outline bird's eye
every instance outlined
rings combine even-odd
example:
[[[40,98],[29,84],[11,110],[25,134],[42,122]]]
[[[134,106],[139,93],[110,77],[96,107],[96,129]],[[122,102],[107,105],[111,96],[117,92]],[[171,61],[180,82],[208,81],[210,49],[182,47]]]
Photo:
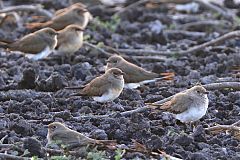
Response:
[[[53,129],[56,129],[58,127],[54,125],[55,126],[50,127]]]
[[[200,92],[201,91],[197,91],[198,95]]]

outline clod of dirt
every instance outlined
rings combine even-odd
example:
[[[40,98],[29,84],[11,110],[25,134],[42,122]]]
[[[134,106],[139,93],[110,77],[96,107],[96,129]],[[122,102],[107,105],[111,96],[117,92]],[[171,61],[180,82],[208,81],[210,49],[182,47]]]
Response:
[[[36,74],[34,70],[31,68],[27,68],[29,69],[25,69],[23,72],[23,76],[21,80],[18,84],[18,85],[20,89],[31,89],[35,88],[36,84],[35,83]]]
[[[67,86],[68,86],[68,83],[65,77],[56,72],[53,72],[50,77],[44,80],[41,80],[38,82],[37,89],[43,91],[56,91],[62,89]]]
[[[31,124],[26,121],[27,120],[20,119],[19,121],[15,122],[14,121],[12,126],[10,126],[10,129],[15,131],[17,134],[21,134],[25,136],[29,136],[33,134],[33,130]]]
[[[93,130],[90,134],[92,138],[102,140],[107,140],[108,138],[108,136],[104,130],[98,129],[94,129],[96,130]]]
[[[205,135],[205,131],[202,125],[198,125],[195,129],[193,135],[192,135],[194,139],[195,142],[206,142],[207,141]]]
[[[182,146],[186,146],[185,147],[189,145],[193,142],[193,138],[192,137],[185,134],[181,135],[177,136],[177,137],[174,141],[174,143],[176,143]]]
[[[39,156],[37,157],[41,158],[46,156],[42,148],[42,146],[40,142],[37,139],[29,137],[27,138],[25,138],[23,144],[24,149],[26,149],[30,152],[31,156]]]
[[[124,89],[120,96],[118,97],[121,99],[127,99],[131,101],[136,100],[141,100],[142,99],[140,95],[139,91],[131,89],[126,89],[128,88]]]

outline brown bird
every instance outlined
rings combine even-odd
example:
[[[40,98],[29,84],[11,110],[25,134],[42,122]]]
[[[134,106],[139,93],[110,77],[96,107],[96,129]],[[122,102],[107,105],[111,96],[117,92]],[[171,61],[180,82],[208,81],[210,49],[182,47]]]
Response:
[[[120,69],[116,68],[112,68],[107,71],[101,76],[94,79],[89,83],[78,93],[70,95],[71,96],[89,96],[93,97],[94,100],[98,102],[105,102],[112,101],[117,98],[118,98],[122,91],[124,86],[124,82],[123,75],[124,74]]]
[[[122,70],[125,74],[124,75],[125,87],[128,88],[136,88],[140,86],[141,84],[145,84],[150,82],[154,82],[154,81],[163,79],[168,78],[173,76],[174,75],[170,75],[165,77],[157,78],[161,76],[159,74],[147,71],[146,70],[127,61],[122,57],[118,55],[114,55],[108,58],[107,63],[106,70],[107,70],[114,67],[114,68],[118,68]]]
[[[208,92],[206,90],[203,86],[197,85],[185,91],[178,93],[169,101],[161,105],[162,104],[148,104],[151,106],[160,106],[160,109],[165,110],[169,112],[174,114],[175,118],[179,120],[184,123],[197,121],[205,115],[207,111],[209,102],[207,95]]]
[[[10,50],[15,51],[20,51],[26,54],[24,55],[29,58],[34,60],[38,60],[44,58],[46,58],[54,49],[57,45],[57,34],[58,34],[54,29],[50,28],[45,28],[32,33],[31,33],[16,41],[11,43],[1,43],[0,47],[1,46]]]
[[[71,6],[61,9],[57,10],[54,15],[58,15],[62,13],[67,11],[68,10],[72,8],[77,7],[85,9],[87,9],[87,6],[82,3],[78,2],[79,3],[72,4]]]
[[[87,9],[79,7],[73,7],[69,9],[68,9],[63,12],[59,13],[52,18],[52,20],[42,23],[33,23],[27,24],[27,28],[34,29],[48,27],[52,28],[58,31],[59,30],[63,29],[67,26],[73,24],[77,25],[83,28],[85,28],[92,17],[90,13],[89,13]]]
[[[58,54],[62,55],[62,59],[63,58],[67,57],[70,62],[72,54],[79,50],[82,46],[83,42],[83,30],[85,30],[77,25],[70,25],[68,26],[62,30],[61,29],[58,33],[57,39],[58,41],[57,46],[55,49],[57,53]],[[62,60],[63,62],[63,59]]]
[[[68,128],[63,124],[58,122],[54,122],[48,125],[48,132],[47,136],[48,144],[52,144],[53,143],[65,145],[66,147],[75,146],[73,145],[84,146],[97,144],[108,145],[115,145],[117,141],[113,140],[98,140],[90,138],[76,131],[72,130]]]

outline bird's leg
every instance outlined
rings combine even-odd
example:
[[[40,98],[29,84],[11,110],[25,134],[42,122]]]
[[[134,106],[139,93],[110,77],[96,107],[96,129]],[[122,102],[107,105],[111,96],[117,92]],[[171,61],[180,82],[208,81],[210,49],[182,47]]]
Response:
[[[70,64],[72,64],[72,56],[71,55],[67,55],[66,58],[67,58],[67,62]]]
[[[108,108],[113,106],[114,104],[114,102],[113,101],[110,101],[105,103],[106,104],[106,108],[107,106]]]
[[[197,124],[198,126],[198,121],[193,121],[189,122],[189,124],[192,132],[193,131],[194,132],[196,128]]]
[[[104,102],[104,104],[103,102],[101,106],[103,107],[101,107],[103,110],[109,107],[109,105],[110,107],[112,103],[110,102]]]
[[[66,59],[65,55],[62,55],[61,58],[61,64],[64,64],[65,62],[65,57]]]

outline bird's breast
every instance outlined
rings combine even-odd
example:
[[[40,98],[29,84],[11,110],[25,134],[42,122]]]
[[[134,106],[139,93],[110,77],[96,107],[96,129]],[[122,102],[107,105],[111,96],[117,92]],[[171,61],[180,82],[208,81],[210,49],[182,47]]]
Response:
[[[119,97],[119,96],[121,93],[123,89],[124,84],[124,80],[123,82],[122,80],[119,86],[112,87],[108,89],[108,91],[101,96],[97,97],[93,97],[94,100],[98,102],[103,102],[101,103],[105,102],[112,101]]]

